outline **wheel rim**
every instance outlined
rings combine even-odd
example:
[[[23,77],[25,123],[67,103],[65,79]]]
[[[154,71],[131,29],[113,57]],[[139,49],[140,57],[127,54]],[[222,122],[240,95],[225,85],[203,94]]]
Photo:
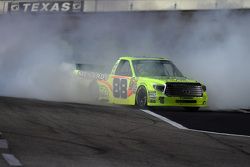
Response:
[[[145,106],[146,106],[147,100],[147,99],[146,93],[143,89],[138,92],[137,100],[137,104],[142,107]]]

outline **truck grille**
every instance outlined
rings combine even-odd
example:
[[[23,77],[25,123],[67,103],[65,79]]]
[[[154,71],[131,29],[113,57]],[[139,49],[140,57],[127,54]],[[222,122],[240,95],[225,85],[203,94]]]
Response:
[[[202,97],[203,93],[201,84],[199,83],[166,83],[166,88],[165,93],[167,96],[178,97]]]

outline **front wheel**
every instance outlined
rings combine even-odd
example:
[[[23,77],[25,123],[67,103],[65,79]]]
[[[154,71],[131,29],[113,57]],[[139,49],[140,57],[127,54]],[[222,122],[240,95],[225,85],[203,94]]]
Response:
[[[146,108],[147,106],[147,92],[145,87],[143,86],[142,86],[138,88],[136,96],[136,105],[141,108]]]

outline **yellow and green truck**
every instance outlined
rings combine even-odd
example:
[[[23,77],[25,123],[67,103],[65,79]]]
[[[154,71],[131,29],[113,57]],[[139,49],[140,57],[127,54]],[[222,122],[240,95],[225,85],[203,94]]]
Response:
[[[96,99],[104,99],[113,104],[130,105],[135,105],[141,108],[144,108],[148,106],[174,106],[183,107],[189,110],[197,110],[201,107],[206,107],[208,98],[205,85],[195,80],[189,79],[182,74],[170,60],[163,58],[144,58],[126,57],[122,57],[115,63],[109,75],[102,74],[107,77],[95,78],[90,84],[89,91],[96,95]]]

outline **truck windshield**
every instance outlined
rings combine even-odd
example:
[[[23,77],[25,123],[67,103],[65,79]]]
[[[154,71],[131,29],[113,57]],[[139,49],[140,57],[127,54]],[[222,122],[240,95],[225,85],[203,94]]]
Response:
[[[158,76],[177,77],[183,77],[182,73],[181,73],[171,61],[165,60],[134,60],[132,61],[135,73],[135,75],[139,77]]]

